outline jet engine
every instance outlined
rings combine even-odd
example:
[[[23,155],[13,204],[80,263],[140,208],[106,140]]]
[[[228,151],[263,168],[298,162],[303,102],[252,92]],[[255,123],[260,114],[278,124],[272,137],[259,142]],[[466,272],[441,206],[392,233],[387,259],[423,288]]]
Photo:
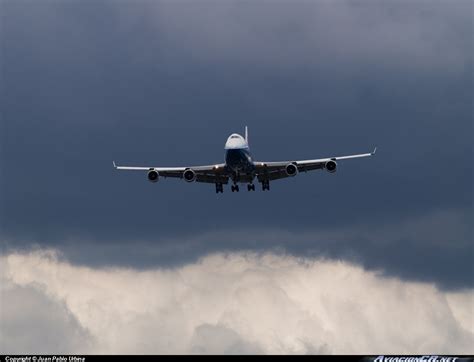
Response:
[[[292,163],[291,163],[287,165],[285,169],[288,176],[294,176],[298,174],[298,169],[296,165]]]
[[[159,174],[156,170],[152,169],[150,171],[149,169],[147,176],[149,181],[155,183],[157,182],[159,178]]]
[[[337,169],[337,164],[334,160],[330,160],[325,163],[325,167],[327,171],[331,173],[335,173]]]
[[[183,173],[183,177],[186,182],[194,182],[196,179],[196,174],[193,170],[189,169],[186,169]]]

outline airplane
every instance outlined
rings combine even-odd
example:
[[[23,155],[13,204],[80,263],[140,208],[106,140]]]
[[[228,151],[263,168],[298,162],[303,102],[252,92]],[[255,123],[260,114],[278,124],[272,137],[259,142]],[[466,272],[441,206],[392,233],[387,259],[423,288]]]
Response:
[[[184,179],[188,183],[194,182],[211,183],[215,184],[216,193],[223,193],[223,186],[232,181],[231,192],[239,192],[239,183],[247,184],[248,191],[255,191],[254,179],[262,184],[262,191],[270,191],[270,181],[296,176],[300,172],[306,172],[314,170],[324,169],[330,173],[335,173],[337,169],[337,161],[371,156],[375,155],[376,147],[371,153],[358,154],[346,156],[294,161],[267,162],[253,161],[249,149],[248,127],[245,127],[245,138],[236,132],[229,136],[225,144],[225,163],[202,166],[174,167],[151,167],[119,166],[113,161],[114,169],[121,170],[147,171],[147,177],[150,182],[156,183],[160,177],[167,178],[167,177]]]

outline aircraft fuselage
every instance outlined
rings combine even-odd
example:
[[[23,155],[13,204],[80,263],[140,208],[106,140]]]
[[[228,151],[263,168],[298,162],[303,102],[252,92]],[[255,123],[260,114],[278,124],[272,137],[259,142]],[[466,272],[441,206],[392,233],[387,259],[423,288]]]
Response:
[[[234,149],[226,151],[226,166],[231,170],[235,172],[251,173],[254,171],[255,167],[252,160],[251,155],[248,149]]]
[[[245,138],[238,134],[232,134],[227,140],[225,147],[226,152],[225,157],[226,167],[230,172],[233,176],[234,181],[240,181],[241,176],[253,179],[255,171],[255,167],[250,153],[248,143]]]

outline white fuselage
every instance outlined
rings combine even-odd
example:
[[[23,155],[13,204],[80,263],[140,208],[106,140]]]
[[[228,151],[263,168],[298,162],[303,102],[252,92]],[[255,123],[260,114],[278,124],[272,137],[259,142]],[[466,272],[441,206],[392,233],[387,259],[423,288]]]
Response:
[[[226,153],[225,158],[227,168],[235,173],[242,173],[250,175],[254,172],[255,168],[250,154],[249,147],[248,143],[245,138],[238,134],[234,133],[228,137],[225,146]]]

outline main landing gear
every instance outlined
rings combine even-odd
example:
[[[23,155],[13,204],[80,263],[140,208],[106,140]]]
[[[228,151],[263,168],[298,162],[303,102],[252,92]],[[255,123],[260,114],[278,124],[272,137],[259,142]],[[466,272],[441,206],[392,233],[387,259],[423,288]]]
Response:
[[[262,183],[262,191],[268,190],[269,192],[270,188],[269,180],[263,180]]]
[[[217,183],[215,184],[216,188],[216,193],[223,193],[223,184],[221,183]],[[269,181],[262,181],[262,189],[263,191],[271,189],[269,187]],[[239,192],[239,185],[237,184],[233,184],[231,187],[231,191],[234,192]],[[255,184],[251,183],[250,182],[247,186],[248,191],[255,191]]]
[[[216,193],[223,193],[223,184],[221,183],[217,183],[215,184],[216,186]]]

